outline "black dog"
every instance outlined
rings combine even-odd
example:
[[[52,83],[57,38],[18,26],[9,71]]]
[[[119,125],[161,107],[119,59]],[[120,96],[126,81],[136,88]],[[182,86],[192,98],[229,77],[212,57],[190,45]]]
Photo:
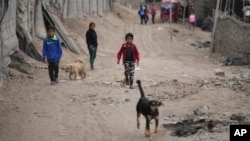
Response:
[[[135,81],[137,82],[141,95],[141,98],[139,100],[137,104],[136,111],[137,109],[137,127],[139,130],[140,124],[139,120],[140,114],[143,114],[146,119],[146,126],[145,135],[148,136],[150,141],[152,141],[152,136],[150,130],[150,121],[153,119],[155,119],[155,133],[159,132],[158,131],[159,115],[158,107],[164,105],[160,102],[155,100],[148,100],[145,96],[143,90],[141,86],[141,81],[139,80]]]

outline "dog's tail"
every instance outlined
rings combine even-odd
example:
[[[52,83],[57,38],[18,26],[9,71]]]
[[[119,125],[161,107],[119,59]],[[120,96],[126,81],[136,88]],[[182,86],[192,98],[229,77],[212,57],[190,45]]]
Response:
[[[138,85],[141,95],[141,97],[142,97],[146,96],[144,94],[144,92],[141,85],[141,81],[139,80],[136,81],[136,82]]]
[[[76,62],[84,64],[84,63],[83,59],[79,58],[74,61],[75,62]]]

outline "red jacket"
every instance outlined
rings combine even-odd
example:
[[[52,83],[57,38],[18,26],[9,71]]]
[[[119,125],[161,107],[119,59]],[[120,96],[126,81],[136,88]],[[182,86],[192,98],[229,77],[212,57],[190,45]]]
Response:
[[[117,58],[119,62],[122,56],[123,56],[122,62],[123,61],[124,62],[126,55],[126,53],[127,49],[126,51],[127,45],[125,42],[124,44],[122,44],[121,48],[117,54]],[[132,43],[133,57],[134,61],[133,59],[134,62],[139,62],[139,53],[137,49],[135,44]]]

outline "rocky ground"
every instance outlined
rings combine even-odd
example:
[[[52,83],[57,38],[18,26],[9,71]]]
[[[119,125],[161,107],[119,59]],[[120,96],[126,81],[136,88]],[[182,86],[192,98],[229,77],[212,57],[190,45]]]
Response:
[[[153,137],[155,141],[167,140],[172,141],[229,141],[229,124],[249,124],[250,113],[249,98],[250,94],[248,66],[223,66],[219,62],[221,55],[215,54],[210,57],[208,48],[211,33],[203,32],[197,28],[195,32],[188,31],[187,25],[179,24],[172,24],[172,31],[168,23],[160,23],[157,15],[157,24],[140,25],[139,18],[136,11],[116,5],[114,12],[106,13],[104,17],[87,18],[83,20],[69,19],[63,21],[65,26],[82,50],[82,54],[89,72],[85,80],[70,81],[62,68],[60,72],[60,83],[54,86],[50,85],[46,65],[31,59],[21,52],[13,56],[13,61],[7,73],[8,77],[0,89],[0,141],[70,141],[125,141],[129,140],[143,141],[147,140],[144,134],[144,117],[140,118],[142,125],[141,129],[136,129],[136,114],[135,107],[140,95],[138,89],[131,89],[120,87],[118,81],[123,71],[123,65],[116,65],[116,54],[124,40],[125,33],[130,32],[134,33],[135,37],[134,41],[141,54],[140,66],[136,67],[135,78],[141,80],[145,92],[148,98],[162,101],[165,105],[160,108],[160,132]],[[95,71],[89,71],[88,58],[84,36],[90,21],[96,21],[99,45]],[[64,48],[64,55],[61,62],[61,68],[79,56]],[[41,41],[37,40],[35,42],[38,49],[41,49]],[[172,32],[172,42],[170,37]],[[153,131],[154,124],[151,125]]]

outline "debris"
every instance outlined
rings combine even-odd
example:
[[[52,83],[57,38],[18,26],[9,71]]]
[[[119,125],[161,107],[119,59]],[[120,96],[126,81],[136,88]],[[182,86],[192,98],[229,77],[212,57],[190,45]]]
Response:
[[[222,84],[218,79],[214,84],[214,86],[222,86]]]
[[[241,122],[245,120],[246,118],[246,116],[242,113],[238,113],[240,114],[232,114],[230,117],[231,120],[235,120],[239,122]]]
[[[215,75],[223,77],[225,77],[225,72],[223,70],[219,69],[214,69]]]
[[[207,124],[207,129],[208,127],[209,132],[213,132],[212,131],[215,126],[215,123],[213,121],[209,121]]]
[[[218,64],[222,66],[241,66],[248,65],[248,64],[247,62],[242,59],[244,58],[238,57],[231,58],[223,56],[219,58],[218,58],[216,62],[214,63],[217,64]]]
[[[205,80],[204,79],[203,84],[209,84],[209,80]]]
[[[130,102],[132,100],[128,99],[125,99],[125,102]]]
[[[157,30],[164,30],[164,28],[160,27],[158,27]]]
[[[227,121],[219,119],[219,120],[212,119],[206,118],[208,119],[200,118],[197,119],[191,118],[188,119],[184,119],[180,121],[176,122],[177,121],[173,121],[166,123],[163,124],[163,127],[171,130],[175,130],[170,134],[173,136],[184,137],[198,133],[204,133],[205,131],[212,132],[222,132],[223,128],[231,124],[236,124],[236,122]]]
[[[227,57],[223,56],[219,58],[218,58],[216,62],[214,63],[222,66],[228,66],[232,65],[232,61]]]
[[[171,113],[169,113],[168,117],[170,118],[175,117],[175,114]]]
[[[212,32],[213,26],[214,25],[213,18],[209,15],[208,15],[203,22],[201,28],[203,31],[207,31]]]
[[[176,29],[171,30],[176,33],[178,33],[180,31]]]
[[[246,72],[241,75],[241,76],[246,82],[250,83],[250,72]]]
[[[185,78],[189,75],[187,74],[183,74],[182,77]]]
[[[243,66],[249,64],[240,57],[236,57],[232,59],[232,65],[235,66]]]
[[[141,68],[136,67],[135,70],[136,71],[141,71]]]
[[[31,75],[28,75],[27,78],[29,79],[33,79],[35,78]]]
[[[191,43],[190,45],[196,47],[197,45],[195,43]]]
[[[200,107],[195,110],[194,109],[194,114],[199,115],[204,115],[208,114],[209,110],[210,109],[206,106],[202,106]]]

